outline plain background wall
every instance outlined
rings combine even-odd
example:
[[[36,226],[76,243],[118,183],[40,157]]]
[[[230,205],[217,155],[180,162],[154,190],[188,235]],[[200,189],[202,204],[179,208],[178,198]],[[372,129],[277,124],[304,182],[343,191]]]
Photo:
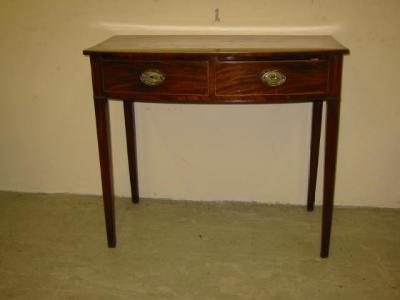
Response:
[[[1,97],[0,116],[0,190],[100,194],[101,190],[90,76],[89,59],[82,55],[82,50],[115,34],[330,34],[351,49],[351,56],[345,56],[336,197],[336,204],[400,207],[400,54],[400,0],[314,0],[248,1],[130,0],[42,1],[2,0],[0,4],[0,64],[2,71],[0,78]],[[199,200],[233,200],[303,204],[306,200],[309,136],[311,106],[307,104],[273,105],[210,106],[137,104],[137,124],[140,185],[140,196],[147,197]],[[130,195],[129,186],[122,104],[115,101],[111,106],[115,184],[117,195]],[[318,203],[321,199],[321,178],[319,178]],[[220,21],[215,21],[215,11],[218,7]]]

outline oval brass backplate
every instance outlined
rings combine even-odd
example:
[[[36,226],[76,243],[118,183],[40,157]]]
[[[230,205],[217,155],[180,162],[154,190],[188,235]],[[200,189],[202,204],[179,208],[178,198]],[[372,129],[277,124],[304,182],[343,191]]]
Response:
[[[286,80],[286,75],[281,72],[277,70],[270,70],[268,71],[264,71],[261,76],[261,81],[269,86],[273,87],[282,85]]]
[[[140,76],[140,80],[144,85],[151,86],[157,86],[161,84],[165,81],[165,76],[161,71],[154,69],[144,71]]]

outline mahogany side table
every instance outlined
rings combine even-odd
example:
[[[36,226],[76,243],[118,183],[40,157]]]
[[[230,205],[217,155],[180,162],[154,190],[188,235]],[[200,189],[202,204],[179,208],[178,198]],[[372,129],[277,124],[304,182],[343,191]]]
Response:
[[[325,152],[323,190],[322,231],[320,257],[328,257],[332,220],[338,135],[342,65],[343,55],[348,54],[349,50],[329,36],[149,36],[115,36],[82,52],[90,56],[102,183],[103,197],[108,246],[116,247],[116,238],[108,98],[123,100],[126,130],[132,201],[138,204],[139,198],[136,147],[134,102],[231,104],[246,103],[264,103],[275,104],[312,102],[312,119],[307,208],[310,212],[314,208],[321,126],[321,119],[323,103],[327,105]]]

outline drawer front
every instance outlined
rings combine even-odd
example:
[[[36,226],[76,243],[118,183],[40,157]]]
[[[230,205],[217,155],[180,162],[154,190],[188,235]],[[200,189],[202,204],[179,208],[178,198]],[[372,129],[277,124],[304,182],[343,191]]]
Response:
[[[329,87],[329,65],[327,60],[294,60],[292,61],[255,61],[239,62],[235,61],[225,62],[218,62],[216,66],[216,95],[295,95],[318,94],[324,94],[328,93]]]
[[[113,94],[140,94],[163,95],[208,95],[208,62],[204,61],[128,61],[103,61],[103,88],[106,93]]]

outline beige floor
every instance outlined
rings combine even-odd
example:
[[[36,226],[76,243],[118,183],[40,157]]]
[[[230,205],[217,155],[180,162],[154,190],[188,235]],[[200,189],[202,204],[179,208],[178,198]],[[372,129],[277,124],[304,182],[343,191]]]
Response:
[[[319,259],[320,209],[308,214],[302,207],[236,203],[211,203],[155,200],[143,200],[140,205],[132,205],[128,199],[117,199],[117,218],[118,248],[108,249],[105,243],[105,231],[100,198],[92,196],[42,195],[0,192],[0,299],[7,299],[183,299],[283,299],[333,299],[337,300],[354,299],[400,299],[400,210],[357,208],[337,208],[335,212],[331,257],[325,260]]]

